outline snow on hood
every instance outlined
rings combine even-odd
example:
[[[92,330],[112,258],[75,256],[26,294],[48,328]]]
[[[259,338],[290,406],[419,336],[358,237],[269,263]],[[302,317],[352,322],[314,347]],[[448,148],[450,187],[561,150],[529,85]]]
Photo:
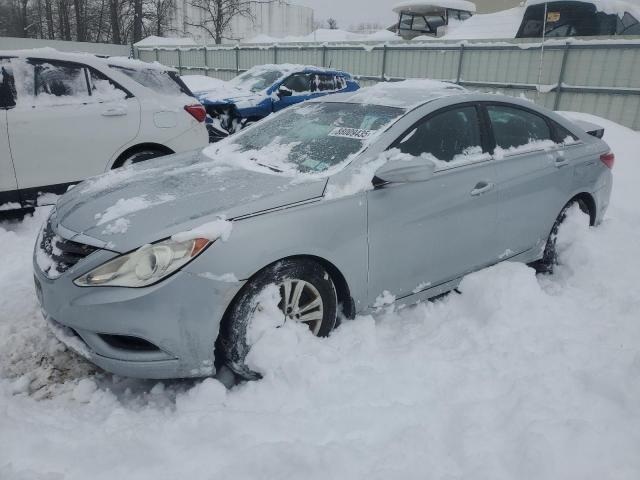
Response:
[[[192,92],[199,92],[212,91],[224,88],[228,85],[226,81],[219,79],[203,75],[182,75],[180,78]]]
[[[106,243],[114,251],[125,252],[145,244],[186,231],[223,216],[231,220],[237,217],[322,196],[327,178],[312,178],[304,182],[294,183],[289,176],[275,174],[267,168],[248,170],[229,162],[211,159],[197,151],[163,157],[129,167],[114,170],[81,183],[61,197],[56,207],[58,220],[62,226],[76,233],[82,233]]]

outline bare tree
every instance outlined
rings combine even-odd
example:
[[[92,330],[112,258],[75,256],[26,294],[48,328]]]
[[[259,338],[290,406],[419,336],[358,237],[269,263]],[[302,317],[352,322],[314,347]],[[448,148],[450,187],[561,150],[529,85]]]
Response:
[[[150,26],[150,30],[154,35],[161,36],[170,30],[170,23],[172,12],[175,6],[175,0],[150,0],[148,5],[149,11],[147,17],[149,20]]]
[[[327,24],[329,29],[333,30],[338,28],[337,20],[335,18],[331,17],[327,19]]]
[[[200,28],[209,34],[214,40],[216,44],[221,44],[223,39],[229,39],[224,35],[228,30],[229,24],[234,17],[240,16],[252,18],[251,9],[251,3],[258,3],[247,0],[188,0],[188,3],[196,9],[200,14],[201,20],[195,21],[191,19],[186,19],[185,24]],[[270,3],[268,2],[259,2],[262,3]]]

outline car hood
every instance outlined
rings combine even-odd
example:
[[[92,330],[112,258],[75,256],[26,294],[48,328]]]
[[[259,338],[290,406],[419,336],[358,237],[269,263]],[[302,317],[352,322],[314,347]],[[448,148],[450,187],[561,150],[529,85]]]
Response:
[[[197,151],[188,153],[163,157],[125,168],[118,169],[82,182],[60,198],[56,207],[58,224],[71,233],[78,234],[72,239],[92,243],[121,253],[193,228],[222,216],[230,219],[266,211],[322,196],[327,179],[313,179],[305,182],[293,181],[292,177],[242,169],[218,163]]]

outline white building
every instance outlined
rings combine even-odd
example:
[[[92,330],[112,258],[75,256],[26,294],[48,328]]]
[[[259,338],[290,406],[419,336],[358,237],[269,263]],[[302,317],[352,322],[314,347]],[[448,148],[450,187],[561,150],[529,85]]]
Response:
[[[251,16],[237,16],[233,18],[225,34],[224,43],[235,43],[239,41],[245,41],[259,35],[266,35],[270,37],[284,37],[288,35],[300,36],[310,34],[313,30],[313,20],[314,12],[312,8],[293,4],[285,0],[276,0],[268,3],[258,1],[250,3]],[[187,24],[197,24],[203,21],[201,10],[190,5],[189,0],[177,0],[171,26],[173,31],[180,36],[190,37],[200,44],[215,42],[204,29]]]

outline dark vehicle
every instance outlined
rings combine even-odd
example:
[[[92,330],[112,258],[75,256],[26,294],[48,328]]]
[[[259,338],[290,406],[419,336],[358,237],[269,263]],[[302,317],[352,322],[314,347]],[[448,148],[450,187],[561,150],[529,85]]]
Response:
[[[573,1],[546,2],[546,9],[544,2],[528,2],[521,26],[516,34],[516,38],[538,38],[545,37],[600,36],[623,35],[640,35],[640,24],[637,18],[627,10],[616,13],[601,12],[593,2]],[[630,9],[634,8],[630,4]]]

